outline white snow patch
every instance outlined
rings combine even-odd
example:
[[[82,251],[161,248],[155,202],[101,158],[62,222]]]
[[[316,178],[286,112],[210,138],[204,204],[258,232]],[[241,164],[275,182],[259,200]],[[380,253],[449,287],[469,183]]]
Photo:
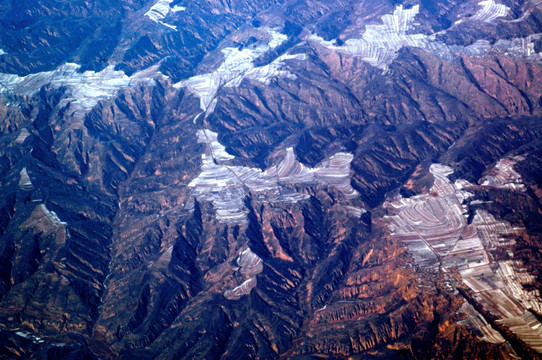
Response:
[[[258,274],[263,271],[263,266],[262,259],[249,248],[247,248],[239,253],[237,260],[237,264],[238,264],[240,268],[240,272],[249,276]]]
[[[422,47],[426,47],[427,35],[419,34],[407,34],[407,31],[413,28],[415,16],[419,13],[419,5],[415,5],[409,9],[404,9],[402,5],[398,5],[392,14],[387,14],[381,17],[382,24],[370,24],[366,26],[366,30],[360,39],[349,39],[341,46],[337,46],[331,41],[326,41],[322,38],[313,34],[309,39],[333,50],[339,50],[362,57],[363,60],[378,68],[384,69],[397,57],[396,52],[405,46]]]
[[[510,40],[506,39],[498,39],[494,45],[494,49],[499,50],[507,55],[510,54],[527,56],[528,57],[535,57],[542,58],[542,53],[537,53],[534,46],[536,41],[542,38],[542,34],[533,34],[523,38],[514,38]]]
[[[259,194],[259,198],[267,202],[286,202],[293,203],[308,198],[308,195],[294,192],[284,187],[286,185],[316,183],[334,187],[348,199],[356,198],[359,194],[352,187],[350,183],[350,163],[353,158],[353,154],[343,153],[337,153],[315,168],[310,168],[298,162],[292,148],[287,149],[284,159],[278,164],[264,171],[260,169],[241,166],[227,165],[222,162],[234,159],[217,140],[217,134],[207,129],[198,131],[198,142],[204,142],[208,145],[206,151],[202,156],[202,162],[201,173],[187,185],[194,188],[194,194],[199,200],[212,202],[216,212],[216,217],[220,222],[229,223],[243,223],[247,221],[246,215],[248,212],[243,201],[249,191]]]
[[[158,72],[158,64],[136,73],[129,77],[124,72],[114,70],[114,64],[99,72],[92,71],[78,72],[80,65],[72,63],[67,63],[52,71],[31,74],[24,76],[19,76],[15,74],[6,74],[0,73],[0,93],[9,92],[21,95],[34,95],[45,85],[50,84],[55,87],[68,87],[70,91],[59,105],[61,106],[71,103],[72,116],[80,120],[89,111],[96,106],[98,102],[112,98],[122,88],[144,84],[155,84],[155,78],[165,76]]]
[[[170,10],[170,11],[175,12],[181,12],[186,10],[186,7],[178,5],[173,6]]]
[[[221,87],[238,87],[245,78],[267,83],[274,77],[285,76],[291,78],[295,75],[280,70],[285,61],[294,59],[301,60],[305,59],[305,55],[283,55],[268,65],[256,68],[253,63],[254,60],[268,51],[275,48],[287,40],[287,36],[282,34],[275,30],[271,29],[264,29],[271,38],[268,44],[254,47],[248,47],[241,49],[230,47],[222,49],[224,60],[217,69],[209,73],[198,75],[182,81],[174,85],[175,88],[185,88],[200,98],[200,106],[207,116],[214,110],[216,94]]]
[[[15,335],[30,340],[35,344],[40,344],[46,342],[42,338],[34,335],[29,332],[23,331],[15,331]]]
[[[484,187],[491,187],[516,190],[522,192],[526,191],[526,188],[522,181],[521,175],[514,169],[514,165],[518,162],[526,159],[520,155],[512,158],[503,158],[498,161],[494,168],[489,171],[484,177],[480,179],[480,185]]]
[[[31,339],[32,337],[30,333],[29,333],[24,332],[18,331],[14,333],[16,334],[16,335],[20,337],[26,338],[27,339]]]
[[[239,272],[244,275],[250,277],[240,285],[230,290],[226,290],[224,293],[225,297],[230,300],[238,300],[241,296],[249,294],[252,289],[257,286],[257,280],[255,276],[263,271],[263,264],[262,259],[248,248],[239,253],[236,261],[239,267],[240,267]]]
[[[271,38],[271,39],[268,43],[269,48],[273,49],[285,42],[288,38],[287,35],[281,33],[275,30],[271,29],[267,29]]]
[[[244,295],[248,295],[254,287],[256,287],[257,283],[257,279],[255,277],[251,277],[243,282],[242,284],[230,290],[226,290],[223,295],[229,300],[238,300]]]
[[[463,190],[467,187],[476,186],[459,180],[452,184],[447,177],[451,174],[452,168],[438,164],[432,164],[430,171],[434,177],[434,183],[429,192],[406,199],[399,196],[384,205],[392,209],[394,215],[387,217],[389,221],[388,227],[392,237],[406,245],[418,266],[427,271],[441,271],[444,275],[454,272],[461,277],[453,277],[472,291],[474,300],[499,319],[499,323],[507,327],[536,351],[542,352],[542,324],[526,310],[542,311],[540,292],[523,286],[532,284],[535,277],[527,272],[522,262],[514,260],[501,260],[494,255],[496,249],[511,249],[516,239],[525,229],[513,227],[507,222],[499,221],[485,210],[476,210],[472,223],[467,223],[463,216],[469,205],[462,205],[465,199],[473,195]],[[496,184],[508,184],[510,179],[518,183],[511,167],[512,160],[499,162],[491,181]],[[492,342],[503,342],[502,338],[498,336],[482,321],[471,321],[464,324],[481,329],[485,340]]]
[[[170,6],[173,0],[160,0],[152,6],[145,14],[151,20],[174,30],[177,30],[176,26],[166,23],[162,21],[170,12],[178,12],[185,11],[186,7],[181,6],[177,5],[171,8]]]
[[[198,130],[197,134],[198,138],[198,143],[204,143],[209,145],[209,149],[212,154],[212,158],[218,161],[225,161],[230,160],[234,158],[234,156],[228,153],[223,145],[218,142],[218,133],[212,131],[208,129],[204,129],[202,130]]]
[[[167,16],[170,10],[170,4],[174,1],[172,0],[160,0],[152,6],[145,14],[145,16],[149,17],[152,21],[158,22],[163,19]]]
[[[27,191],[29,191],[33,189],[34,188],[28,173],[26,167],[20,171],[20,177],[18,185],[19,185],[20,189]]]
[[[15,140],[15,143],[20,144],[24,143],[24,142],[29,135],[30,135],[29,131],[25,128],[23,128],[20,132],[18,136]]]
[[[332,41],[327,41],[313,33],[308,39],[334,51],[338,51],[361,57],[366,62],[378,68],[385,70],[397,56],[397,52],[404,47],[416,47],[431,51],[445,58],[452,59],[458,53],[474,56],[481,56],[494,47],[486,40],[479,40],[468,46],[448,45],[436,40],[436,34],[431,35],[407,33],[415,27],[414,19],[419,12],[419,4],[405,10],[402,5],[398,5],[392,14],[387,14],[381,17],[382,24],[369,24],[361,37],[346,40],[343,45],[339,46]],[[474,16],[458,20],[456,24],[469,20],[475,20],[489,22],[508,14],[509,8],[492,0],[479,2],[482,7]],[[511,44],[500,44],[506,46],[525,49],[524,52],[530,55],[534,53],[534,45],[526,46],[518,40]]]
[[[287,60],[299,60],[303,61],[306,60],[306,54],[284,54],[276,59],[272,62],[270,64],[259,67],[255,67],[246,73],[245,78],[257,81],[265,84],[269,84],[273,78],[281,77],[286,78],[293,80],[297,78],[295,74],[293,74],[288,71],[281,70]]]
[[[494,0],[486,0],[478,3],[478,5],[482,7],[482,9],[478,10],[476,14],[471,17],[470,19],[479,21],[490,22],[500,17],[503,17],[507,15],[510,8],[506,6],[501,4],[497,4]]]
[[[57,214],[53,211],[51,211],[47,208],[45,204],[40,204],[40,207],[42,211],[52,223],[59,225],[65,226],[68,224],[65,222],[61,221]]]
[[[352,206],[347,206],[345,207],[347,210],[349,215],[359,219],[363,214],[367,212],[367,210],[365,209]]]

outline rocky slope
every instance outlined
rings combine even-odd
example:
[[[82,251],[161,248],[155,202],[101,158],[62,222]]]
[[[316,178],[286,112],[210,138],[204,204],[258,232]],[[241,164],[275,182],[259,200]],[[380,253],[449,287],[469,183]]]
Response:
[[[7,1],[0,5],[0,254],[0,352],[1,358],[176,359],[320,359],[533,359],[542,358],[541,308],[542,230],[542,81],[542,6],[539,1],[393,1],[343,0],[328,4],[318,1],[54,1]]]

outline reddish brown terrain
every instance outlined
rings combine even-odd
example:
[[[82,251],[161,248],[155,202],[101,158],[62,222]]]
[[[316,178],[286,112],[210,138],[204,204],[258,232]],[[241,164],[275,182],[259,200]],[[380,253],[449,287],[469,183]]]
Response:
[[[82,1],[6,0],[0,6],[0,359],[542,359],[542,3],[537,0],[438,1],[308,0],[198,1],[160,0]]]

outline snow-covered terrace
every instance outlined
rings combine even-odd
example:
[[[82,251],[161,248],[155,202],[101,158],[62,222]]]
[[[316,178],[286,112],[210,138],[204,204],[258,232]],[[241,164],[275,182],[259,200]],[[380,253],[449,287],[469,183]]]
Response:
[[[476,300],[487,310],[499,318],[501,322],[536,351],[542,352],[542,324],[529,313],[529,309],[542,313],[540,293],[536,290],[528,290],[523,286],[534,282],[534,277],[525,271],[520,261],[506,260],[495,260],[492,253],[495,249],[508,248],[514,244],[512,238],[522,233],[525,229],[515,228],[506,222],[498,221],[488,211],[476,210],[472,224],[467,224],[465,218],[468,200],[472,195],[465,191],[465,186],[475,186],[464,181],[450,182],[447,177],[452,173],[452,169],[435,163],[430,170],[434,178],[434,185],[428,193],[406,199],[399,197],[386,205],[396,213],[389,217],[389,229],[393,238],[405,243],[419,267],[426,270],[441,271],[445,274],[452,274],[451,269],[460,275],[455,280],[472,291]],[[495,186],[503,186],[511,182],[516,185],[510,189],[520,189],[521,178],[513,169],[513,163],[508,159],[503,159],[497,165],[490,180],[486,179],[482,183],[490,182]],[[465,324],[478,327],[487,341],[504,342],[485,321],[466,321]],[[471,313],[473,308],[465,313]]]

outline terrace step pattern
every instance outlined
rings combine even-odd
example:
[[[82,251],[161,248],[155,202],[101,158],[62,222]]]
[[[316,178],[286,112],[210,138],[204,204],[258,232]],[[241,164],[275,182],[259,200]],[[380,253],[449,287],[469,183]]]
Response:
[[[539,290],[527,290],[524,285],[532,284],[535,280],[534,276],[526,272],[521,262],[512,258],[501,260],[495,255],[495,250],[511,248],[514,244],[514,236],[519,236],[526,229],[513,227],[507,222],[497,220],[487,211],[477,209],[471,224],[467,221],[469,200],[473,196],[466,191],[470,185],[464,181],[449,182],[448,176],[453,173],[451,168],[438,164],[433,164],[429,169],[435,180],[430,192],[408,198],[397,197],[385,205],[396,214],[388,217],[390,233],[393,238],[406,244],[416,264],[421,270],[440,272],[457,281],[459,285],[470,290],[476,302],[499,319],[497,322],[507,327],[524,342],[538,352],[542,354],[542,325],[531,312],[542,313],[542,303]],[[496,165],[495,175],[487,175],[481,186],[515,184],[521,180],[511,164],[510,160],[503,159]],[[483,320],[471,320],[464,323],[476,328],[482,334],[482,338],[489,342],[505,341]],[[522,190],[520,186],[514,185],[514,189]],[[468,315],[471,310],[464,310]]]

